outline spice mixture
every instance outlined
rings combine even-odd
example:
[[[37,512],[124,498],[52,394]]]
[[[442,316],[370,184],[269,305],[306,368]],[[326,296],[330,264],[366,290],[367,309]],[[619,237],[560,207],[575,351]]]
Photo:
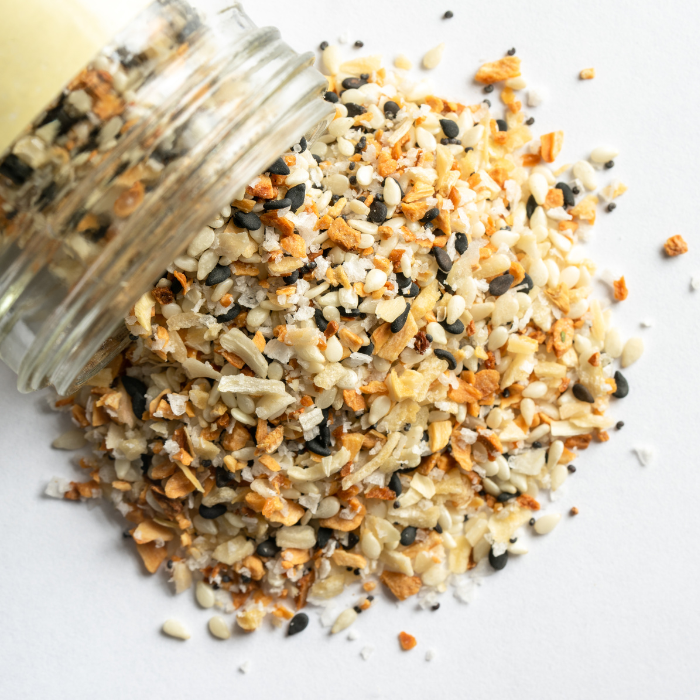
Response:
[[[194,587],[199,605],[232,614],[241,629],[255,631],[268,615],[297,635],[308,625],[307,603],[323,605],[352,585],[362,593],[359,602],[329,622],[337,634],[371,606],[379,584],[401,601],[416,595],[423,606],[438,609],[437,596],[451,585],[464,598],[463,575],[476,567],[503,570],[510,556],[526,554],[517,530],[531,525],[537,534],[549,533],[561,519],[558,513],[539,514],[541,491],[556,492],[575,468],[571,462],[594,441],[608,441],[610,399],[626,397],[629,384],[614,364],[631,365],[643,352],[640,338],[624,341],[611,324],[611,311],[589,297],[595,268],[580,245],[594,224],[602,200],[609,212],[626,187],[616,180],[594,194],[599,176],[618,154],[605,146],[575,164],[558,164],[564,131],[533,135],[521,94],[527,88],[515,50],[478,70],[476,78],[495,99],[497,86],[503,110],[487,100],[468,106],[434,95],[372,56],[342,62],[338,47],[325,45],[323,55],[336,115],[326,134],[310,146],[303,139],[249,184],[244,197],[225,207],[135,305],[125,322],[134,340],[128,349],[75,395],[54,401],[80,428],[57,439],[55,446],[73,450],[89,442],[94,451],[80,462],[88,477],[77,482],[52,481],[47,492],[66,499],[109,498],[128,523],[126,533],[150,573],[165,569],[178,592]],[[214,637],[228,638],[231,624],[218,615],[208,625]],[[163,631],[184,640],[190,632],[171,619]],[[438,65],[444,46],[426,53],[424,66]],[[627,298],[623,277],[614,282],[611,299]],[[412,649],[417,640],[402,631],[401,648]],[[683,251],[677,242],[668,241],[669,256]]]

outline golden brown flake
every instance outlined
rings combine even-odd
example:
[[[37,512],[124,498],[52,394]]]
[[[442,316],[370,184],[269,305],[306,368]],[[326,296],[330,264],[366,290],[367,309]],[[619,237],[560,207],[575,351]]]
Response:
[[[341,218],[336,218],[328,229],[328,235],[331,240],[344,250],[348,251],[357,250],[359,247],[361,234],[356,230],[349,226],[345,220]]]
[[[543,135],[540,140],[541,144],[540,155],[545,162],[551,163],[555,161],[560,152],[563,145],[563,141],[564,135],[563,131],[556,131]]]
[[[613,283],[614,297],[616,301],[622,301],[627,299],[628,295],[628,288],[627,288],[624,276],[622,276],[619,280],[615,280]]]
[[[677,234],[668,238],[664,245],[664,249],[668,257],[673,257],[684,254],[688,252],[688,246],[682,236]]]
[[[405,574],[385,570],[380,576],[380,580],[388,587],[398,600],[402,601],[418,593],[422,586],[421,578],[417,576],[409,576]]]
[[[485,84],[490,84],[501,81],[520,76],[520,59],[515,56],[508,56],[493,62],[483,64],[477,72],[475,77],[476,81]]]

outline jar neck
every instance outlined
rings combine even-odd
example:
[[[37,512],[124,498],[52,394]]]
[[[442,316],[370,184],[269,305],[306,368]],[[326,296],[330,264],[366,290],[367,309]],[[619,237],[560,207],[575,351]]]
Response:
[[[209,27],[182,2],[153,6],[135,21],[143,36],[143,27],[159,22],[157,42],[152,34],[129,56],[123,53],[139,34],[133,26],[104,49],[92,65],[131,64],[145,53],[147,69],[133,68],[137,80],[129,87],[129,128],[93,159],[79,164],[47,203],[45,177],[13,189],[0,185],[0,197],[18,212],[9,221],[9,233],[0,244],[0,354],[14,362],[20,390],[28,392],[50,382],[63,394],[107,363],[126,341],[122,320],[137,299],[187,245],[192,235],[242,192],[246,184],[304,133],[325,120],[332,107],[319,98],[326,80],[311,67],[312,55],[298,55],[282,42],[276,29],[255,27],[236,4],[217,17],[216,30]],[[96,229],[105,233],[96,242],[91,234]],[[54,169],[51,183],[61,182]]]

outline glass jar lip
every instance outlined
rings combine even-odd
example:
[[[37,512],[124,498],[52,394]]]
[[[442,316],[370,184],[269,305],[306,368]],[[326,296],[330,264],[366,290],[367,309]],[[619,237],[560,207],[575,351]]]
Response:
[[[245,184],[299,137],[331,114],[334,107],[320,98],[327,80],[311,67],[312,54],[297,55],[280,40],[278,30],[255,27],[236,2],[226,10],[246,36],[227,58],[220,50],[208,53],[217,71],[202,70],[204,61],[189,63],[179,54],[169,75],[164,69],[146,84],[148,100],[139,101],[139,90],[132,90],[135,105],[152,110],[141,116],[143,123],[104,157],[81,194],[76,188],[61,206],[33,207],[34,227],[27,223],[31,236],[52,234],[54,241],[66,229],[92,214],[106,192],[144,161],[128,161],[128,150],[141,146],[155,131],[180,137],[186,127],[198,119],[217,93],[236,78],[237,99],[210,109],[211,128],[187,154],[190,159],[164,163],[166,186],[132,195],[142,197],[133,219],[118,219],[111,241],[90,262],[40,328],[22,360],[17,381],[22,391],[31,391],[50,381],[62,392],[71,389],[87,363],[95,372],[110,359],[108,354],[89,360],[128,313],[129,306],[156,276],[224,204],[228,204]],[[157,97],[169,89],[181,97],[172,101],[170,115]],[[119,55],[118,39],[109,46],[110,56]],[[162,231],[166,224],[177,228],[173,234]],[[153,16],[150,7],[140,18]],[[165,204],[174,208],[174,212],[163,211]],[[44,234],[38,231],[40,221],[44,224]],[[183,82],[174,81],[179,72]],[[128,169],[119,171],[123,161]],[[182,94],[189,98],[183,106]],[[3,343],[0,325],[0,351]]]

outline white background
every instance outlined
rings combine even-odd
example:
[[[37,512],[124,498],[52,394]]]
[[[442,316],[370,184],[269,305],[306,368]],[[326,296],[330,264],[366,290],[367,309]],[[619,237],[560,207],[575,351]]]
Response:
[[[363,39],[367,53],[405,53],[417,63],[425,50],[444,40],[447,45],[443,62],[432,74],[439,95],[464,100],[482,99],[471,78],[482,61],[498,58],[515,45],[529,84],[546,91],[546,102],[533,111],[536,133],[564,129],[564,149],[557,163],[576,161],[604,142],[621,149],[614,170],[601,176],[603,182],[618,176],[630,187],[613,214],[601,213],[589,254],[604,269],[626,276],[631,296],[614,311],[624,335],[643,335],[647,347],[643,359],[627,372],[631,395],[614,406],[614,415],[627,423],[607,444],[584,451],[560,501],[549,506],[565,514],[554,533],[531,543],[530,553],[485,581],[472,605],[459,604],[448,593],[439,612],[417,611],[411,600],[399,607],[383,597],[357,621],[358,642],[328,635],[312,611],[310,627],[293,639],[270,627],[220,643],[205,630],[209,612],[198,609],[189,592],[175,599],[161,576],[146,576],[130,542],[121,539],[122,523],[108,510],[43,498],[42,490],[52,475],[75,476],[68,454],[50,450],[49,443],[67,425],[64,417],[49,413],[42,395],[19,396],[11,373],[0,365],[0,483],[3,574],[0,578],[0,698],[136,698],[253,696],[259,698],[500,698],[688,698],[700,696],[697,513],[697,351],[700,293],[690,291],[690,277],[700,273],[697,236],[698,150],[697,30],[700,26],[698,4],[686,1],[490,2],[330,2],[265,0],[244,3],[257,24],[276,24],[293,47],[304,51],[349,29],[351,40]],[[161,636],[160,624],[171,615],[185,621],[194,635],[186,644]],[[665,260],[660,247],[668,236],[680,232],[690,244],[690,254]],[[408,654],[398,650],[397,633],[403,629],[417,636],[419,646]],[[641,444],[655,448],[652,465],[642,468],[631,450]],[[594,66],[596,80],[579,82],[578,70]],[[368,662],[360,659],[359,650],[368,643],[377,648]],[[252,664],[248,676],[236,670],[244,660]],[[565,515],[573,504],[581,510],[577,519]],[[437,652],[431,664],[423,659],[428,648]],[[451,21],[439,19],[448,8],[456,14]],[[639,327],[647,317],[655,322],[651,330]]]

